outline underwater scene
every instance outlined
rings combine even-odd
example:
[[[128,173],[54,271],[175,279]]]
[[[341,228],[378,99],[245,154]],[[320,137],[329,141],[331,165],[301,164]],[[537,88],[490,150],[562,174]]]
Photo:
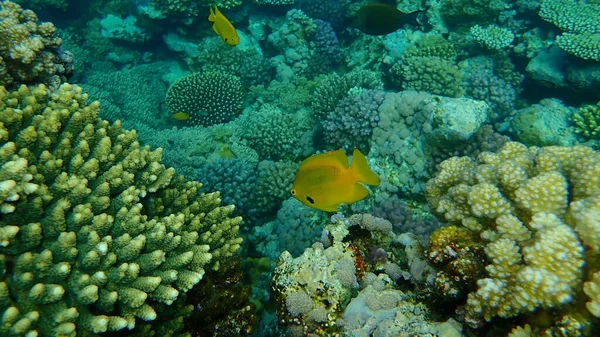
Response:
[[[600,337],[600,0],[0,0],[0,337],[234,337],[528,337]]]

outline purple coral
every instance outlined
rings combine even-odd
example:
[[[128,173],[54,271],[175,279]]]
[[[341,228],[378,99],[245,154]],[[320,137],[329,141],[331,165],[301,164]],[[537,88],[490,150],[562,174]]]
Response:
[[[392,223],[394,232],[401,233],[410,232],[417,235],[422,242],[427,242],[430,234],[443,225],[434,217],[430,216],[423,216],[416,214],[416,212],[410,209],[408,205],[397,197],[395,196],[385,200],[378,206],[373,207],[373,215],[387,220]]]
[[[303,0],[298,0],[297,3],[303,12],[313,19],[320,19],[329,22],[334,28],[342,27],[346,18],[346,13],[349,2],[348,0],[325,1]]]
[[[357,94],[348,96],[339,101],[334,111],[326,116],[322,124],[324,131],[324,136],[327,146],[332,149],[337,149],[341,148],[349,152],[358,147],[364,153],[369,151],[372,131],[379,121],[379,113],[378,109],[383,101],[385,93],[380,90],[368,90],[358,89],[362,91]]]
[[[313,42],[314,47],[313,51],[314,53],[312,57],[322,65],[332,66],[340,63],[342,59],[342,54],[338,38],[332,27],[328,22],[318,19],[313,20],[316,26]]]

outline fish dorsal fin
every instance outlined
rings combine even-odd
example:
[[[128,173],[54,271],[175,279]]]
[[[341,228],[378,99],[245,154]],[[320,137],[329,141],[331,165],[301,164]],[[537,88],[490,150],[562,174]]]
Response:
[[[320,167],[324,165],[332,165],[337,166],[339,165],[346,169],[348,168],[348,158],[343,150],[337,150],[329,152],[315,155],[305,159],[302,163],[300,167],[303,169],[310,169],[314,167]]]
[[[213,10],[213,7],[210,7],[210,14],[208,20],[211,22],[215,22],[216,20],[216,16],[218,12],[218,8],[215,6]]]

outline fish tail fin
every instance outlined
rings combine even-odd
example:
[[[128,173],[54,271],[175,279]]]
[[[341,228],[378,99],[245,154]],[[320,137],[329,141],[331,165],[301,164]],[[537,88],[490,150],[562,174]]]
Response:
[[[424,18],[423,17],[425,12],[421,10],[418,10],[413,12],[405,14],[405,17],[403,18],[403,22],[412,26],[417,26],[415,27],[423,26],[423,22]]]
[[[357,176],[359,182],[367,184],[376,186],[380,184],[379,178],[369,167],[365,156],[356,148],[353,153],[351,168]]]
[[[213,7],[210,7],[210,14],[208,18],[209,21],[211,22],[215,22],[216,14],[216,13],[218,10],[216,6],[215,6],[213,10]]]

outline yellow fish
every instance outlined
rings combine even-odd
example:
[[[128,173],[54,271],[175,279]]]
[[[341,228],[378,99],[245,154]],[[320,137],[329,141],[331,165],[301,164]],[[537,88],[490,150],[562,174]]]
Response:
[[[235,29],[229,20],[220,12],[215,5],[214,10],[211,6],[210,10],[210,14],[208,18],[209,21],[214,23],[212,27],[215,33],[220,36],[223,41],[228,45],[233,46],[239,44],[239,37]]]
[[[291,192],[292,196],[307,206],[329,212],[335,212],[341,203],[353,203],[361,200],[369,194],[369,190],[360,183],[377,186],[380,184],[380,180],[369,168],[366,157],[356,148],[353,153],[352,163],[349,168],[348,158],[343,150],[339,150],[311,156],[303,161],[296,175]]]
[[[179,121],[184,121],[189,119],[189,114],[183,112],[179,112],[172,115],[172,118]]]

